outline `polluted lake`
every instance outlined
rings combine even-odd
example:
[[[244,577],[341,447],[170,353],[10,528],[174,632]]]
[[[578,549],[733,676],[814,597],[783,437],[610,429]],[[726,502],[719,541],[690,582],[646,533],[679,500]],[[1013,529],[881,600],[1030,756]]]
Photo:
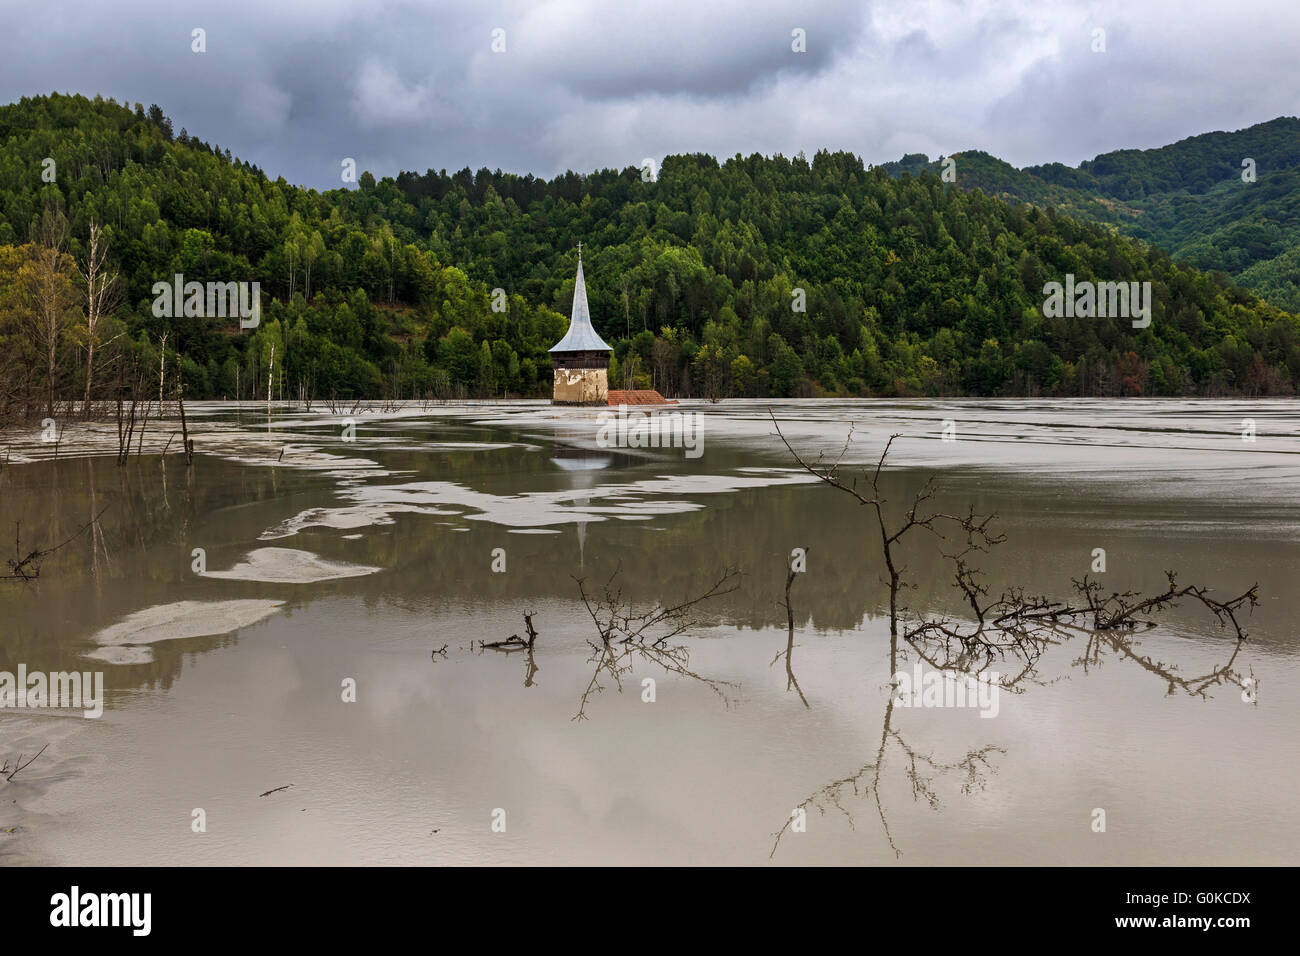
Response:
[[[121,465],[113,425],[69,423],[52,443],[37,429],[12,434],[0,481],[0,528],[10,576],[0,588],[0,729],[7,780],[0,812],[0,860],[7,864],[678,863],[725,864],[1262,864],[1291,862],[1300,831],[1291,803],[1300,783],[1300,706],[1287,689],[1299,678],[1300,402],[977,400],[682,401],[653,442],[606,411],[530,401],[392,404],[332,412],[320,405],[187,402],[193,465],[162,422]],[[57,705],[71,675],[102,675],[102,714]],[[54,683],[15,707],[18,664]]]

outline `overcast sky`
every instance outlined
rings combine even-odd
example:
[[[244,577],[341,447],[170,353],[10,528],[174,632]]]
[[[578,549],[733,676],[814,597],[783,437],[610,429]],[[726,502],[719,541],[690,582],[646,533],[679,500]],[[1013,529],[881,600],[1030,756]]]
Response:
[[[175,0],[0,0],[0,102],[52,91],[110,95],[122,102],[158,103],[180,128],[256,163],[271,176],[322,188],[338,186],[344,156],[381,177],[406,169],[485,167],[543,175],[632,165],[680,152],[792,154],[826,148],[852,150],[869,162],[982,148],[1019,166],[1055,160],[1074,164],[1114,148],[1158,146],[1205,131],[1237,129],[1300,110],[1300,0],[1099,0],[894,0],[883,2],[728,0],[555,0],[515,3],[425,0],[235,0],[199,4]],[[206,53],[191,52],[193,29],[206,30]],[[795,29],[804,30],[806,53],[792,51]],[[504,30],[504,52],[493,52],[494,30]],[[1104,52],[1094,52],[1097,30],[1104,30]]]

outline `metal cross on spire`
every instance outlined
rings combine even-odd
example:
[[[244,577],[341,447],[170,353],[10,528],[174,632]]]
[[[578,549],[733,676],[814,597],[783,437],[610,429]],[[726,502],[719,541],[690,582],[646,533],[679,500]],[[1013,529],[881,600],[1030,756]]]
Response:
[[[582,244],[580,240],[577,245],[579,258],[581,259],[581,250]]]

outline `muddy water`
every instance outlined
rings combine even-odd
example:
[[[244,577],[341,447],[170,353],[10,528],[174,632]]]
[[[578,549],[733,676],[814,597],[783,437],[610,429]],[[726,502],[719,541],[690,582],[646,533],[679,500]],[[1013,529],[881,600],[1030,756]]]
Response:
[[[880,485],[897,516],[930,474],[938,478],[937,510],[996,512],[1007,541],[979,560],[992,593],[1016,586],[1065,600],[1104,548],[1108,590],[1161,591],[1166,568],[1227,598],[1258,583],[1260,599],[1232,670],[1255,690],[1224,680],[1198,697],[1167,677],[1207,675],[1231,659],[1234,641],[1205,610],[1184,602],[1120,649],[1074,637],[1046,650],[1030,677],[999,695],[996,717],[972,707],[890,707],[892,673],[917,664],[905,645],[891,657],[883,560],[866,508],[798,471],[760,403],[684,404],[703,416],[703,451],[597,447],[597,413],[532,403],[325,410],[191,408],[199,455],[189,471],[164,428],[121,468],[111,428],[68,426],[55,447],[36,434],[3,436],[10,458],[0,477],[0,552],[69,543],[45,559],[36,583],[0,583],[0,671],[102,671],[108,700],[99,720],[68,710],[0,710],[0,760],[46,751],[0,790],[0,860],[6,863],[859,863],[1295,863],[1300,856],[1297,580],[1300,557],[1300,402],[1005,402],[783,402],[772,406],[790,443],[806,458],[842,456],[846,475],[874,461],[889,434],[899,433]],[[731,567],[739,570],[738,588],[696,607],[693,628],[667,642],[672,658],[635,653],[602,670],[599,638],[580,596],[611,588],[634,613],[702,594]],[[909,613],[964,614],[940,541],[916,539],[905,553]],[[806,569],[793,583],[794,649],[786,666],[785,571],[793,548],[806,548]],[[525,612],[540,632],[531,655],[480,647],[525,632]],[[802,805],[807,827],[781,830]]]

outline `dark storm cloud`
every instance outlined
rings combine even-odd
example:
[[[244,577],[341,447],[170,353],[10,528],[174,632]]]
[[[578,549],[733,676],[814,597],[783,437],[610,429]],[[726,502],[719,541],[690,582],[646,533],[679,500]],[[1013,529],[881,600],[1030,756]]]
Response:
[[[919,150],[933,155],[980,147],[1017,165],[1057,160],[1075,163],[1110,148],[1155,146],[1214,128],[1235,128],[1297,111],[1300,14],[1294,0],[1264,0],[1247,8],[1174,0],[1137,4],[1112,0],[905,0],[813,3],[554,0],[494,3],[227,0],[177,7],[173,0],[138,0],[109,7],[88,0],[67,0],[0,9],[0,101],[57,90],[160,105],[178,127],[260,165],[269,175],[324,188],[336,186],[344,157],[383,176],[405,169],[489,167],[551,175],[569,168],[625,167],[672,152],[765,153],[849,149],[876,163]],[[207,53],[191,53],[191,30],[207,30]],[[1091,53],[1092,30],[1106,29],[1107,52]],[[806,32],[807,53],[790,49],[795,28]],[[505,52],[492,52],[493,30],[504,30]]]

